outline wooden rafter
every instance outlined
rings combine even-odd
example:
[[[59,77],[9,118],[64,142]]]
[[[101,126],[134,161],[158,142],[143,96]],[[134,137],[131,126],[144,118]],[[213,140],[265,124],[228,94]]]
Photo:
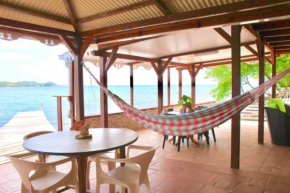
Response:
[[[275,47],[276,50],[286,50],[290,49],[290,46],[282,46],[278,47]]]
[[[197,69],[195,74],[195,78],[197,76],[200,70],[203,66],[203,63],[201,63]]]
[[[225,46],[219,46],[217,47],[204,49],[191,51],[182,53],[174,54],[160,57],[161,59],[171,57],[185,56],[186,55],[197,54],[207,52],[219,50],[232,48],[231,47],[231,45],[227,45]],[[249,45],[257,43],[254,41],[249,41],[251,42],[247,42],[240,44],[243,45]]]
[[[273,36],[277,36],[290,35],[290,29],[284,29],[280,30],[276,30],[266,31],[261,31],[260,34],[265,37]]]
[[[28,37],[37,37],[45,39],[53,40],[57,41],[58,40],[59,42],[59,37],[54,35],[44,34],[36,32],[26,31],[15,29],[13,29],[5,27],[0,27],[0,32],[1,32],[5,31],[4,32],[8,31],[6,32],[17,33],[22,34]]]
[[[246,31],[256,38],[256,39],[261,40],[261,36],[251,27],[253,26],[248,25],[244,25],[243,28],[247,30]],[[273,49],[266,41],[265,44],[266,48],[270,51],[274,50]]]
[[[221,28],[214,28],[215,31],[221,36],[229,43],[231,44],[231,36]]]
[[[155,62],[151,62],[151,65],[157,75],[158,76],[159,76],[159,72]]]
[[[54,21],[63,23],[67,24],[71,24],[69,19],[61,17],[46,13],[36,10],[24,7],[9,3],[1,1],[0,2],[0,7],[11,10],[21,13],[23,13],[29,15],[35,16],[41,18],[48,19]]]
[[[100,13],[86,17],[82,18],[77,21],[79,24],[88,22],[96,20],[107,17],[115,15],[126,12],[130,11],[144,7],[148,6],[153,4],[155,2],[152,0],[147,0],[142,2],[134,4],[133,4],[129,6],[124,7],[114,10],[101,13]]]
[[[115,61],[117,57],[117,52],[119,48],[117,47],[115,48],[113,48],[112,51],[109,56],[106,62],[105,66],[105,70],[108,71],[111,66],[112,66]]]
[[[78,31],[78,27],[75,16],[73,12],[72,6],[71,5],[70,0],[63,0],[63,2],[67,12],[70,19],[71,23],[73,26],[76,32]]]
[[[256,31],[261,31],[274,30],[279,29],[290,28],[290,21],[288,20],[283,20],[281,21],[273,21],[265,23],[256,24],[252,24],[253,29]]]
[[[165,71],[168,66],[172,60],[172,57],[169,57],[167,61],[166,61],[164,65],[163,63],[162,71],[160,75],[164,74]]]
[[[286,41],[282,42],[277,42],[271,43],[269,44],[273,47],[286,46],[290,46],[290,41]]]
[[[162,0],[154,0],[154,3],[155,5],[158,9],[163,15],[169,15],[175,13],[170,7],[169,9],[169,6]]]
[[[54,35],[58,35],[60,34],[68,36],[73,37],[76,35],[75,32],[64,30],[48,27],[38,25],[22,22],[17,21],[3,18],[0,18],[0,27],[4,27],[16,29],[26,31],[36,32],[46,34]]]
[[[265,41],[269,43],[274,42],[289,41],[290,41],[290,36],[279,36],[275,37],[265,37]]]
[[[251,47],[252,46],[246,45],[245,47],[253,54],[258,57],[259,56],[258,52]],[[266,59],[271,65],[272,63],[272,62],[269,57],[265,57],[265,61]]]
[[[62,41],[65,46],[66,44],[66,46],[75,57],[77,54],[77,49],[68,37],[64,35],[59,35],[60,40]]]
[[[91,43],[93,39],[93,37],[92,36],[88,36],[82,44],[80,51],[80,52],[82,56],[86,53],[85,52]]]
[[[205,26],[210,26],[226,24],[249,21],[255,19],[264,19],[274,17],[285,16],[289,16],[289,11],[288,7],[283,4],[290,3],[286,0],[265,0],[263,1],[248,1],[228,4],[221,6],[207,8],[189,12],[181,13],[155,18],[144,20],[141,23],[140,21],[124,24],[98,29],[87,31],[82,33],[82,36],[108,34],[114,32],[127,31],[133,30],[137,28],[142,28],[155,25],[159,25],[161,29],[163,24],[175,24],[178,22],[185,22],[189,20],[192,23],[200,23],[200,26],[207,27]],[[273,7],[268,7],[261,9],[265,6],[275,6]],[[254,9],[260,8],[259,11]],[[272,10],[275,9],[275,11]]]
[[[152,62],[157,62],[157,60],[155,59],[145,57],[137,56],[122,54],[118,54],[117,52],[116,56],[117,58],[131,60],[137,61]],[[104,56],[108,57],[110,54],[109,52],[97,51],[93,51],[93,55],[96,56]]]
[[[124,41],[123,41],[108,43],[98,44],[98,50],[104,50],[111,49],[115,47],[119,47],[135,43],[147,40],[156,38],[161,37],[163,36],[154,36],[152,37],[137,39],[130,40]]]

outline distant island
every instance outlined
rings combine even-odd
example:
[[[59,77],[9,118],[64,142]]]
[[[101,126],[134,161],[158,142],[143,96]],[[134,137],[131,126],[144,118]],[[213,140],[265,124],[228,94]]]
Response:
[[[56,86],[58,85],[52,82],[40,83],[33,81],[22,81],[14,83],[12,82],[1,82],[0,80],[0,87],[47,87]]]

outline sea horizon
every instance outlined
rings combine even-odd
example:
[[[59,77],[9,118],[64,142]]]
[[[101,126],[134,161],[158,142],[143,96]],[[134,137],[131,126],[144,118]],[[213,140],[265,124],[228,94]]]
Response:
[[[1,98],[0,101],[0,128],[2,127],[19,112],[23,112],[40,110],[41,104],[44,112],[44,113],[49,122],[57,129],[57,105],[55,95],[69,95],[69,86],[63,85],[56,85],[58,86],[44,87],[0,87]],[[134,106],[140,109],[157,107],[157,85],[134,85]],[[100,90],[99,86],[84,85],[85,107],[85,116],[96,115],[100,113]],[[212,96],[208,93],[217,85],[201,84],[196,85],[196,102],[198,103],[210,101],[214,100]],[[108,89],[130,104],[130,85],[109,85]],[[70,127],[70,119],[68,118],[69,106],[69,102],[63,98],[62,102],[64,130]],[[178,85],[171,85],[171,104],[177,104],[178,98]],[[108,109],[109,113],[122,112],[109,98],[108,103]],[[191,90],[191,85],[183,85],[183,94],[190,96]],[[164,105],[167,105],[167,85],[164,85]]]

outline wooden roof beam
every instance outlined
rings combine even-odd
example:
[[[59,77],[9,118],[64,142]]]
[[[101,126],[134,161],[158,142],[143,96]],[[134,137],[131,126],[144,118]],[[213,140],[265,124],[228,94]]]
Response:
[[[75,37],[77,33],[73,32],[49,27],[41,26],[39,25],[22,22],[17,21],[3,18],[0,18],[0,26],[19,30],[27,31],[36,32],[44,34],[56,35],[60,35],[60,34],[72,37]]]
[[[244,25],[243,28],[247,30],[246,31],[256,38],[256,39],[261,40],[261,36],[251,27],[253,26],[248,25]],[[270,51],[274,50],[273,49],[269,44],[270,43],[265,42],[265,44],[266,48]]]
[[[265,37],[265,41],[269,43],[273,42],[277,42],[290,41],[290,36],[279,36],[275,37]]]
[[[124,54],[118,54],[117,52],[116,57],[120,59],[133,60],[141,61],[146,62],[157,62],[158,60],[150,58],[143,57],[139,56],[128,55]],[[108,57],[110,54],[110,52],[94,51],[92,52],[94,56],[99,56],[103,55]]]
[[[63,43],[69,50],[74,56],[77,56],[77,49],[68,37],[64,35],[59,35],[60,40],[63,42]]]
[[[259,32],[261,36],[267,37],[276,36],[281,36],[290,35],[290,28],[288,29],[275,30],[267,31],[263,31]]]
[[[155,5],[163,15],[170,15],[174,13],[176,13],[171,9],[173,8],[171,8],[162,0],[154,0],[154,3]]]
[[[63,2],[69,17],[72,25],[73,25],[75,31],[78,32],[78,30],[79,32],[78,27],[75,16],[74,15],[73,10],[71,5],[70,0],[63,0]]]
[[[78,20],[77,21],[78,24],[80,24],[96,20],[107,17],[119,14],[130,11],[144,7],[154,4],[154,0],[147,0],[142,2],[134,4],[133,4],[129,6],[124,7],[114,10],[101,13],[100,13],[93,15],[87,17],[81,18]]]
[[[81,33],[82,36],[95,35],[101,35],[123,31],[132,30],[137,28],[141,28],[159,25],[161,29],[163,24],[175,24],[178,22],[183,22],[191,20],[191,22],[195,23],[199,23],[202,27],[219,25],[250,21],[254,19],[265,19],[273,17],[289,16],[289,8],[284,4],[289,4],[289,0],[270,0],[256,1],[249,0],[241,2],[233,3],[220,6],[211,7],[204,9],[175,14],[144,20],[142,22],[138,21],[104,28],[91,30]],[[268,6],[276,6],[274,7],[266,7]],[[254,9],[259,9],[258,11]]]
[[[290,41],[285,41],[283,42],[278,42],[270,43],[271,46],[275,48],[275,47],[282,46],[290,46]]]
[[[278,46],[280,47],[275,47],[276,50],[285,50],[290,49],[290,46]]]
[[[232,48],[231,47],[231,45],[225,45],[227,46],[222,46],[211,48],[204,49],[200,50],[196,50],[182,53],[175,54],[163,56],[158,59],[162,59],[172,57],[184,56],[186,55],[197,54],[207,52],[219,50]],[[242,46],[247,45],[255,44],[257,42],[255,41],[251,41],[249,42],[241,43]]]
[[[147,40],[156,38],[161,37],[163,36],[154,36],[152,37],[144,38],[129,40],[125,41],[121,41],[109,43],[104,43],[98,44],[98,50],[105,50],[112,49],[116,47],[119,47],[132,44],[135,43]]]
[[[113,64],[117,58],[117,52],[119,48],[117,47],[115,48],[113,48],[112,52],[111,52],[105,65],[105,70],[108,71]]]
[[[280,21],[273,21],[265,23],[253,24],[252,25],[253,29],[256,31],[261,31],[274,30],[279,29],[290,28],[290,20],[284,20]]]
[[[21,13],[29,15],[34,16],[41,18],[48,19],[52,21],[60,22],[66,24],[71,24],[69,19],[61,17],[46,13],[36,10],[20,6],[14,4],[1,1],[0,2],[0,7]]]

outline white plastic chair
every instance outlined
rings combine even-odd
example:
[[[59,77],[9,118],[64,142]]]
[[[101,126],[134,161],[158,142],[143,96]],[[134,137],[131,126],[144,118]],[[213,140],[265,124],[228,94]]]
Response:
[[[64,186],[73,185],[75,186],[76,192],[78,192],[77,168],[76,160],[72,158],[68,158],[58,161],[47,163],[33,162],[26,160],[22,160],[30,156],[37,155],[32,153],[25,153],[23,154],[11,155],[7,156],[11,161],[13,165],[18,172],[22,180],[21,193],[27,193],[29,192],[33,193],[56,192],[56,189]],[[71,170],[66,174],[58,172],[54,170],[50,170],[51,167],[55,167],[58,165],[63,164],[71,161]]]
[[[154,156],[155,152],[158,147],[146,146],[140,146],[132,145],[128,147],[127,156],[128,158],[129,156],[130,149],[144,150],[146,152],[136,156],[130,158],[122,159],[114,159],[104,158],[100,157],[96,158],[96,174],[97,172],[96,181],[96,193],[100,193],[100,185],[105,183],[112,184],[121,185],[119,186],[125,187],[129,189],[131,193],[139,193],[139,185],[145,184],[147,192],[151,193],[151,191],[147,172],[151,161]],[[101,165],[102,161],[112,162],[117,163],[117,162],[126,164],[125,166],[116,168],[106,173],[102,170]]]
[[[35,161],[40,162],[48,163],[58,161],[69,158],[65,156],[43,155],[39,154],[38,156],[38,160]],[[36,132],[33,132],[28,134],[23,137],[23,139],[24,141],[33,137],[35,137],[41,135],[52,133],[54,133],[54,131],[40,131]]]
[[[90,173],[90,168],[91,162],[95,162],[96,160],[96,158],[101,157],[113,159],[117,159],[120,158],[120,155],[118,150],[114,151],[106,152],[103,153],[95,154],[91,156],[88,157],[87,163],[86,180],[86,185],[87,189],[90,189],[90,183],[89,179]],[[103,164],[107,165],[108,169],[108,171],[110,171],[116,168],[116,164],[117,163],[113,162],[104,161]],[[115,187],[114,185],[110,185],[110,193],[115,193]]]

